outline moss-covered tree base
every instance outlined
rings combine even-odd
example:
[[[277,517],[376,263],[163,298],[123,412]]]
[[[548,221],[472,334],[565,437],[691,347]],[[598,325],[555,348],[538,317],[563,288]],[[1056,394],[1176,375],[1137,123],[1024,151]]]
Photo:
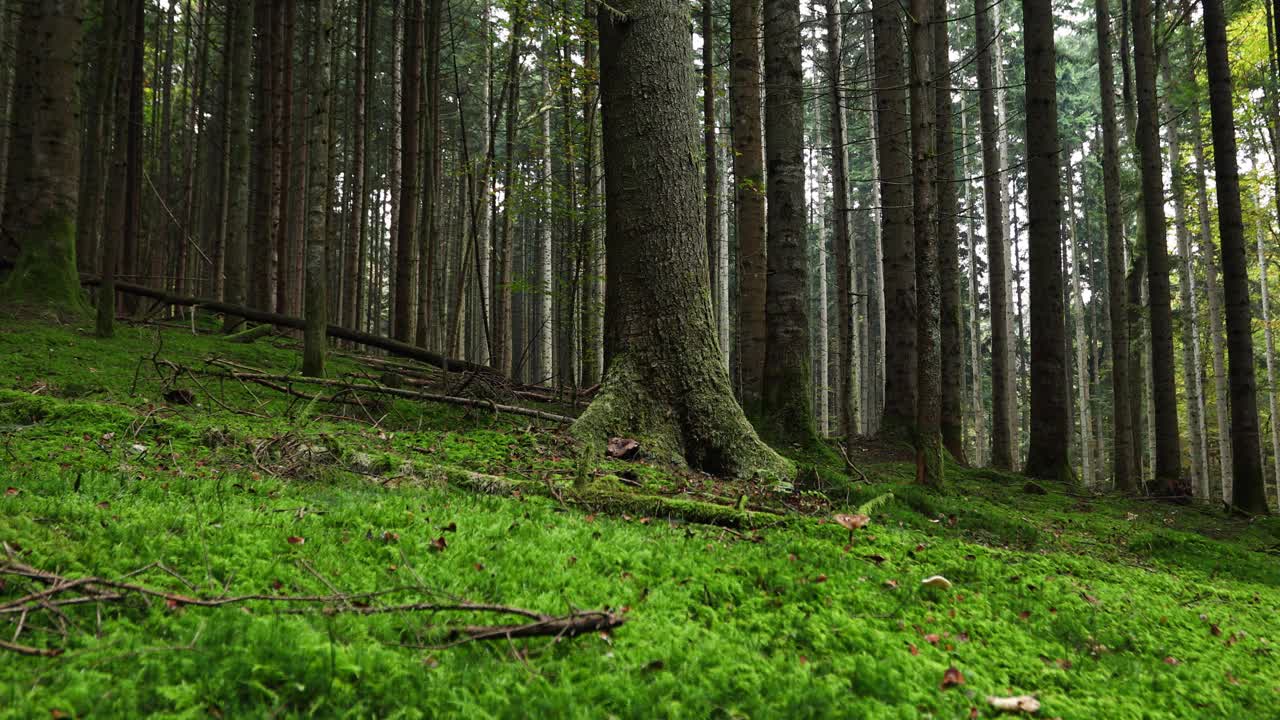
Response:
[[[736,478],[759,477],[790,478],[795,474],[794,466],[760,439],[731,395],[719,387],[684,383],[675,378],[645,377],[633,353],[615,358],[605,382],[593,402],[572,426],[571,433],[580,444],[586,461],[598,458],[610,437],[624,437],[638,441],[644,452],[658,459],[678,465],[689,465],[708,472]]]
[[[46,215],[42,222],[19,238],[20,252],[13,270],[0,286],[0,296],[5,302],[52,309],[63,313],[84,314],[88,310],[82,294],[75,258],[76,225],[74,213],[51,212]]]

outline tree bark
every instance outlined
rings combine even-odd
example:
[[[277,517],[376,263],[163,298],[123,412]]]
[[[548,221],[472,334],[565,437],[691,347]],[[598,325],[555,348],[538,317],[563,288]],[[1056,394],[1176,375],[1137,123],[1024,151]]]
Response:
[[[1201,378],[1201,360],[1195,285],[1195,268],[1186,216],[1184,189],[1186,180],[1184,167],[1181,160],[1181,139],[1179,129],[1179,116],[1167,91],[1164,100],[1166,142],[1171,178],[1174,209],[1174,222],[1179,254],[1179,279],[1180,313],[1182,321],[1182,369],[1192,465],[1192,488],[1198,497],[1206,499],[1210,496],[1206,457],[1203,388]],[[1167,51],[1161,50],[1161,70],[1166,88],[1173,88],[1172,76]]]
[[[1190,104],[1190,123],[1194,129],[1193,142],[1197,206],[1200,228],[1200,251],[1202,255],[1208,304],[1209,329],[1214,385],[1214,412],[1217,430],[1217,446],[1220,472],[1215,495],[1228,503],[1231,498],[1233,463],[1228,390],[1223,325],[1223,297],[1218,275],[1218,260],[1215,256],[1216,248],[1211,229],[1211,218],[1208,202],[1206,176],[1209,171],[1205,160],[1202,133],[1200,104],[1197,99]],[[1193,97],[1199,98],[1199,89],[1192,84]],[[1195,82],[1194,74],[1190,72],[1191,82]]]
[[[1245,253],[1239,187],[1231,73],[1227,52],[1226,21],[1221,0],[1203,0],[1204,28],[1216,181],[1230,369],[1232,460],[1232,505],[1247,512],[1260,513],[1267,511],[1263,470],[1261,466],[1247,261]]]
[[[838,396],[836,402],[840,435],[851,448],[857,433],[858,394],[861,386],[854,361],[855,353],[853,310],[855,299],[851,286],[852,252],[849,223],[848,156],[846,145],[846,121],[844,112],[842,20],[839,0],[826,0],[826,42],[827,46],[828,124],[832,157],[831,173],[834,202],[832,209],[835,235],[833,246],[836,262],[837,382]]]
[[[1183,495],[1174,362],[1168,255],[1164,211],[1164,192],[1158,134],[1159,124],[1156,100],[1156,60],[1153,35],[1153,14],[1151,0],[1133,0],[1134,57],[1135,83],[1138,115],[1137,140],[1141,169],[1151,337],[1151,365],[1154,412],[1152,420],[1155,433],[1155,491],[1161,495],[1174,496]]]
[[[917,452],[917,481],[936,486],[942,482],[940,297],[936,198],[934,183],[936,175],[934,89],[931,61],[934,50],[930,23],[933,0],[911,0],[909,14],[909,69],[913,207],[913,230],[916,286],[915,319],[916,341],[916,412],[914,418],[914,439]]]
[[[79,312],[84,306],[76,280],[76,230],[80,167],[78,74],[81,61],[82,31],[77,0],[58,3],[24,2],[19,24],[15,68],[16,84],[13,107],[2,226],[17,250],[15,266],[0,288],[0,298]],[[0,248],[0,257],[11,256]]]
[[[980,317],[980,297],[978,275],[976,227],[975,219],[978,210],[972,198],[968,157],[969,153],[968,112],[962,112],[960,116],[962,121],[961,144],[966,150],[962,155],[962,174],[964,178],[964,205],[967,218],[968,266],[968,292],[970,337],[969,352],[972,426],[974,431],[973,455],[969,458],[973,465],[983,467],[988,450],[982,384],[981,354],[982,340]]]
[[[400,178],[397,226],[397,254],[395,260],[395,287],[392,336],[402,342],[413,342],[415,335],[418,257],[417,227],[418,191],[418,147],[421,122],[420,112],[421,66],[424,21],[423,0],[410,0],[405,9],[403,56],[403,83],[401,91],[401,119]]]
[[[884,266],[885,328],[894,328],[894,332],[885,334],[885,385],[881,432],[902,437],[909,435],[916,422],[917,376],[916,257],[912,212],[911,163],[903,45],[901,32],[902,10],[897,0],[872,0],[875,60],[875,98],[877,118],[876,142],[879,161]]]
[[[991,46],[994,33],[986,0],[975,0],[975,16],[978,78],[985,206],[984,219],[987,237],[988,280],[990,304],[992,381],[991,464],[999,469],[1012,469],[1014,465],[1013,423],[1014,407],[1010,339],[1007,244],[1004,235],[1004,210],[1001,187],[1004,169],[1000,161],[999,136]]]
[[[1108,309],[1111,329],[1112,377],[1113,482],[1116,488],[1128,492],[1136,491],[1138,478],[1135,473],[1135,452],[1131,410],[1129,406],[1131,391],[1129,328],[1127,314],[1128,299],[1125,282],[1125,246],[1123,212],[1120,191],[1119,143],[1116,125],[1114,73],[1108,0],[1095,0],[1095,16],[1100,80],[1101,124],[1103,147],[1103,190],[1106,220]]]
[[[761,113],[763,97],[760,40],[762,32],[761,19],[761,0],[731,0],[731,64],[730,79],[732,100],[736,227],[739,263],[738,340],[742,405],[752,414],[759,408],[763,395],[766,340],[765,304],[767,259],[763,130]]]
[[[273,310],[275,301],[276,251],[273,232],[278,211],[273,174],[276,168],[275,154],[277,149],[273,141],[275,120],[274,105],[274,91],[275,75],[272,48],[272,5],[270,0],[256,0],[254,16],[256,62],[255,67],[255,115],[253,141],[251,192],[252,201],[251,232],[252,242],[248,244],[247,282],[248,305],[263,310]]]
[[[1261,303],[1262,323],[1264,327],[1266,376],[1273,458],[1272,463],[1278,478],[1280,478],[1280,421],[1280,415],[1277,411],[1277,401],[1275,387],[1275,347],[1271,323],[1268,274],[1268,261],[1266,256],[1264,239],[1266,234],[1262,222],[1256,222],[1256,237]],[[1263,458],[1263,473],[1265,478],[1265,458]]]
[[[967,465],[963,416],[964,366],[965,349],[960,303],[960,277],[958,239],[958,197],[955,174],[956,163],[954,134],[949,32],[946,0],[933,0],[933,75],[935,79],[935,122],[937,218],[938,277],[939,281],[941,364],[941,431],[943,445],[957,462]]]
[[[307,187],[307,234],[305,280],[305,317],[303,375],[323,378],[324,372],[328,315],[327,223],[329,212],[328,190],[331,181],[328,162],[331,139],[329,135],[329,106],[332,89],[330,74],[330,50],[334,19],[333,0],[313,0],[311,30],[313,37],[314,59],[309,71],[310,76],[308,98],[310,104],[309,141],[308,153],[310,160]]]
[[[523,24],[518,15],[509,42],[509,56],[506,69],[508,88],[503,181],[502,235],[496,255],[497,262],[493,328],[493,366],[505,375],[511,376],[513,369],[512,320],[512,299],[513,263],[517,184],[519,169],[516,162],[520,80],[522,73],[519,61]]]
[[[359,314],[358,310],[363,271],[365,217],[368,211],[367,192],[365,186],[365,144],[367,132],[367,92],[366,77],[370,61],[368,56],[369,40],[369,0],[357,0],[354,10],[356,14],[354,82],[352,144],[348,185],[349,209],[346,244],[344,249],[342,290],[343,294],[341,322],[348,327],[359,327]]]
[[[786,477],[793,467],[760,441],[733,397],[726,371],[719,359],[707,282],[703,208],[697,166],[688,161],[688,149],[696,145],[697,129],[687,109],[694,100],[691,45],[687,28],[687,5],[677,0],[627,0],[620,9],[627,17],[599,12],[601,88],[606,180],[607,256],[611,274],[607,315],[615,337],[609,371],[599,393],[571,431],[598,453],[609,436],[633,437],[658,456],[678,459],[709,472],[745,478],[755,473]]]
[[[1081,258],[1077,228],[1074,175],[1070,159],[1070,147],[1064,152],[1067,156],[1066,187],[1068,202],[1067,235],[1071,256],[1072,307],[1074,330],[1076,375],[1079,403],[1079,425],[1081,472],[1081,482],[1087,489],[1095,486],[1091,409],[1089,367],[1089,352],[1085,325],[1086,321],[1081,278]]]
[[[1061,230],[1061,195],[1053,11],[1050,0],[1022,0],[1025,53],[1028,203],[1031,307],[1030,430],[1026,474],[1035,477],[1071,480],[1070,458],[1071,423],[1068,411],[1069,393],[1066,376]]]
[[[817,439],[810,399],[811,361],[808,260],[806,250],[803,81],[799,0],[765,0],[764,18],[765,82],[770,89],[765,104],[765,134],[767,178],[767,254],[765,386],[760,415],[761,433],[782,442],[809,445]]]

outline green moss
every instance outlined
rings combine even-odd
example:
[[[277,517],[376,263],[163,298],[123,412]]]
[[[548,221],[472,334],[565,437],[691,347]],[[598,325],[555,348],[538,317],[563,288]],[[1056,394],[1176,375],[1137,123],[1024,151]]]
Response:
[[[0,288],[0,297],[11,303],[19,303],[35,307],[49,307],[59,311],[82,315],[88,311],[82,293],[75,259],[76,226],[74,209],[64,212],[49,212],[39,225],[23,236],[17,239],[20,251],[13,270]]]

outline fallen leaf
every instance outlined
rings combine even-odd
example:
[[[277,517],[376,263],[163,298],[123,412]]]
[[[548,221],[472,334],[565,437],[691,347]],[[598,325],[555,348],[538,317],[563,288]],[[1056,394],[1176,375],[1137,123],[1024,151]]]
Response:
[[[447,540],[442,536],[431,542],[430,549],[436,552],[443,552],[447,547]]]
[[[918,656],[919,652],[918,647],[912,643],[908,643],[908,647],[910,654],[914,656]]]
[[[965,680],[962,672],[952,665],[945,672],[940,686],[944,690],[951,687],[965,684]]]
[[[934,575],[922,580],[922,585],[946,590],[952,588],[952,583],[947,579],[940,575]]]
[[[1180,665],[1181,661],[1171,656],[1166,656],[1163,661],[1165,663],[1173,666]]]
[[[823,583],[827,581],[828,577],[824,574],[820,574],[814,578],[813,583]]]
[[[297,536],[289,536],[286,541],[290,544],[300,545],[305,543],[305,538]]]
[[[924,636],[924,640],[929,643],[933,645],[937,645],[940,640],[939,634],[931,633]]]
[[[1210,629],[1211,634],[1216,637],[1222,635],[1222,632],[1218,624],[1214,623],[1216,624],[1211,624]]]
[[[5,491],[5,494],[9,496],[14,496],[18,495],[21,491],[17,488],[12,486],[8,486]]]
[[[1020,695],[1022,696],[1000,697],[991,696],[987,698],[990,705],[997,710],[1004,712],[1036,713],[1040,708],[1040,703],[1035,697],[1028,695]]]
[[[450,522],[450,523],[442,527],[441,530],[443,532],[457,532],[457,527],[456,522]]]
[[[385,543],[396,543],[400,538],[400,534],[389,531],[384,531],[383,535],[383,539]]]

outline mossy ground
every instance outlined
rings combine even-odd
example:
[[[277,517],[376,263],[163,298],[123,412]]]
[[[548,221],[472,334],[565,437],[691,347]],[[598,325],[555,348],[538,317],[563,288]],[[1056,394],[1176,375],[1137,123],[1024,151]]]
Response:
[[[1280,525],[1273,518],[1248,522],[1202,508],[1081,495],[1064,486],[1002,473],[949,467],[943,490],[916,488],[912,464],[854,457],[871,482],[854,482],[831,464],[801,475],[792,500],[751,488],[746,505],[812,511],[816,517],[742,532],[689,523],[675,517],[614,515],[566,506],[550,496],[494,497],[442,485],[430,467],[445,466],[571,489],[577,470],[560,432],[517,418],[398,400],[362,413],[225,381],[180,379],[199,405],[169,405],[151,356],[198,368],[210,354],[281,373],[298,369],[301,358],[293,341],[265,339],[243,347],[185,330],[122,326],[113,340],[95,339],[88,328],[0,318],[0,489],[0,539],[20,548],[22,561],[67,575],[119,576],[158,561],[182,576],[199,594],[364,592],[414,584],[451,596],[553,612],[611,607],[628,618],[610,637],[475,643],[433,652],[425,615],[282,614],[263,604],[215,609],[134,602],[72,612],[68,637],[29,628],[20,639],[65,647],[55,659],[0,655],[0,717],[68,716],[645,717],[793,717],[940,718],[993,717],[985,696],[1036,693],[1045,718],[1280,718]],[[733,502],[737,486],[645,464],[609,461],[595,475],[688,499]],[[851,546],[845,529],[820,519],[889,494]],[[135,580],[190,594],[180,579],[152,569]],[[920,580],[938,573],[955,583],[947,593],[921,588]],[[334,357],[330,376],[359,372],[353,360]],[[966,684],[943,690],[943,672],[954,665]],[[25,591],[11,578],[0,604]],[[432,600],[416,590],[391,597],[399,601]],[[4,618],[0,639],[10,640],[14,625]]]

